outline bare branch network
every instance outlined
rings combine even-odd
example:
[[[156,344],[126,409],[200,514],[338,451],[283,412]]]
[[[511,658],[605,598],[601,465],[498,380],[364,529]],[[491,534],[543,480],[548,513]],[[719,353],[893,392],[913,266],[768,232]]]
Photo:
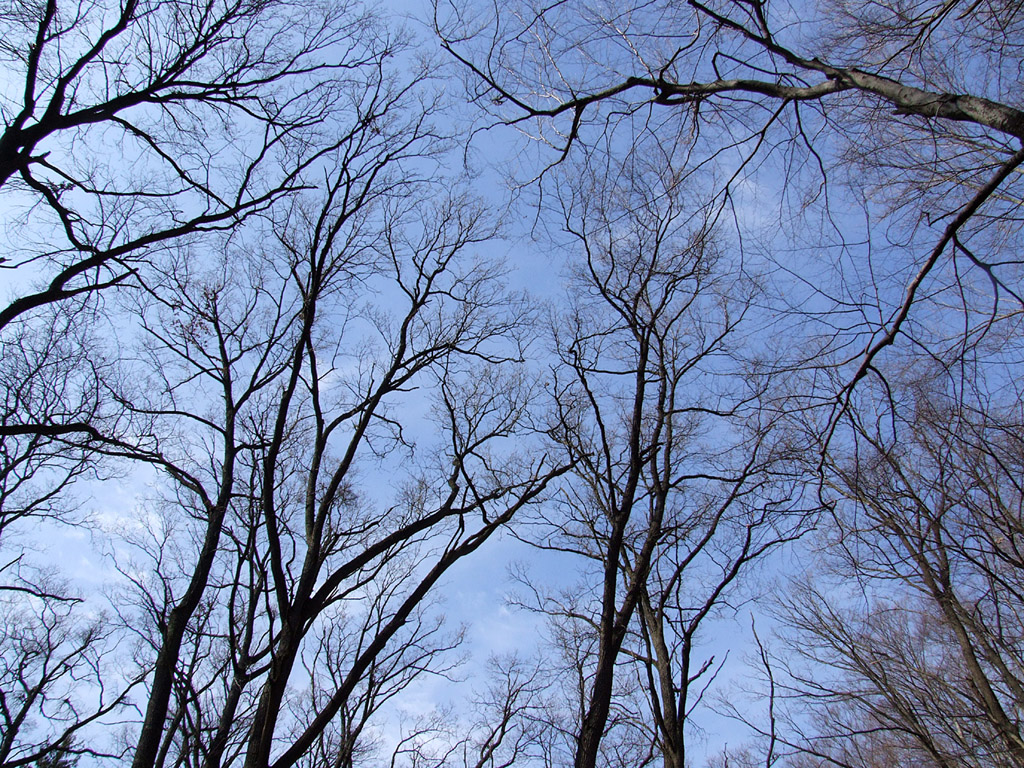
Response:
[[[0,329],[0,768],[322,768],[789,767],[1021,768],[1024,764],[1024,301],[1021,293],[1024,5],[1004,0],[832,0],[811,5],[762,0],[448,1],[402,15],[344,0],[10,0],[0,3],[0,198],[2,202]]]

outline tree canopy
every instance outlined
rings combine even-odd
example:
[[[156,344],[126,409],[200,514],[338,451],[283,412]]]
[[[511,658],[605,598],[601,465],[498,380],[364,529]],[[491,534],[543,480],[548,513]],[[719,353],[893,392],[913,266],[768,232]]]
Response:
[[[1021,243],[1024,5],[993,0],[647,1],[436,0],[430,7],[393,9],[332,0],[11,0],[0,5],[0,199],[4,200],[0,323],[0,768],[131,764],[136,768],[751,766],[1024,766],[1024,536]],[[493,654],[483,638],[492,607],[515,628]]]

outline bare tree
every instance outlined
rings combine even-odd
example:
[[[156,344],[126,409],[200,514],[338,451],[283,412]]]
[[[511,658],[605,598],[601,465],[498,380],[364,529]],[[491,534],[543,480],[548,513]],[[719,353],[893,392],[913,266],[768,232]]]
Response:
[[[803,477],[817,476],[839,557],[828,562],[867,587],[837,604],[831,587],[808,587],[789,608],[813,668],[774,680],[767,764],[793,749],[794,760],[1021,765],[1017,530],[1019,394],[973,400],[899,374],[894,346],[905,338],[951,381],[980,381],[982,364],[1015,354],[1021,173],[1020,8],[1004,4],[829,4],[796,22],[792,10],[760,2],[498,5],[494,15],[436,4],[436,26],[487,113],[552,145],[538,189],[556,192],[558,225],[578,256],[570,303],[557,309],[547,395],[523,370],[536,313],[476,251],[498,231],[484,207],[439,174],[448,148],[427,67],[416,69],[404,35],[356,6],[269,1],[124,0],[72,4],[43,0],[4,6],[0,57],[12,71],[0,99],[0,191],[11,212],[1,268],[14,279],[0,309],[0,598],[14,620],[0,636],[0,767],[131,755],[136,768],[351,766],[377,758],[383,717],[422,675],[450,675],[461,635],[447,629],[432,598],[453,566],[529,511],[520,537],[579,561],[581,583],[566,594],[531,581],[534,607],[551,615],[560,657],[557,681],[509,662],[464,727],[425,721],[401,738],[391,762],[487,767],[525,762],[684,766],[694,713],[723,660],[700,646],[710,622],[740,593],[744,573],[803,530]],[[84,522],[70,488],[142,468],[153,474],[149,492],[108,541],[119,582],[112,619],[46,569],[31,527]],[[749,221],[763,213],[759,192],[803,226],[759,240],[779,272],[750,268]],[[812,347],[778,331],[800,323],[817,335]],[[773,705],[780,694],[792,699],[786,736]],[[781,435],[781,426],[797,403],[803,432]],[[799,710],[812,696],[827,703],[819,720]],[[782,245],[823,252],[809,267]],[[553,418],[538,428],[538,402],[553,402]],[[803,368],[800,391],[774,383]],[[557,502],[539,505],[557,479]]]
[[[531,443],[524,420],[534,396],[528,383],[505,369],[523,353],[516,340],[527,317],[523,302],[500,288],[499,272],[463,253],[492,232],[483,210],[464,197],[428,203],[435,188],[399,171],[431,145],[420,114],[409,124],[394,116],[397,133],[368,130],[341,155],[321,198],[302,202],[274,229],[276,244],[255,248],[245,264],[235,249],[205,271],[185,255],[152,283],[141,308],[150,340],[138,369],[153,371],[130,408],[156,423],[158,465],[173,481],[164,502],[166,522],[142,531],[145,568],[125,562],[123,572],[135,581],[144,637],[155,655],[147,709],[134,757],[138,765],[199,764],[293,765],[327,749],[344,765],[357,752],[368,717],[419,673],[444,670],[446,641],[423,608],[424,600],[454,562],[476,550],[562,471],[512,445],[513,439]],[[423,426],[436,436],[419,435],[399,409],[404,394],[422,388],[436,393],[435,411]],[[396,451],[407,453],[388,484],[402,492],[393,499],[385,489],[360,491],[359,468],[390,459]],[[297,684],[310,690],[292,701]],[[363,297],[384,296],[378,307]]]
[[[739,264],[731,263],[711,223],[714,207],[693,214],[692,194],[673,171],[670,157],[635,154],[625,164],[563,183],[563,223],[580,258],[571,310],[554,320],[558,364],[551,375],[556,418],[549,435],[575,465],[552,513],[533,535],[538,546],[580,556],[582,581],[560,594],[533,583],[533,607],[552,616],[567,678],[564,695],[577,712],[570,759],[578,766],[648,764],[657,758],[669,766],[685,765],[687,720],[716,671],[714,659],[699,658],[699,632],[725,605],[739,573],[775,546],[798,533],[800,523],[786,513],[799,494],[772,486],[769,468],[778,461],[766,425],[758,424],[758,387],[743,377],[742,339],[757,287]]]
[[[484,677],[485,686],[474,685],[469,699],[470,711],[462,712],[452,708],[440,708],[429,716],[419,718],[406,728],[393,753],[392,766],[398,765],[470,768],[508,768],[515,765],[550,765],[558,751],[551,742],[552,724],[558,707],[551,702],[552,685],[547,663],[528,663],[513,657],[490,657]]]
[[[4,620],[0,635],[0,765],[16,768],[63,758],[70,765],[80,756],[109,757],[116,755],[85,743],[78,735],[95,723],[102,724],[111,713],[122,715],[131,686],[110,685],[109,680],[118,676],[113,670],[114,627],[102,617],[84,618],[63,585],[25,581],[0,594]],[[29,589],[32,600],[21,599]]]
[[[69,492],[74,479],[93,476],[104,454],[159,460],[138,437],[147,431],[120,405],[121,391],[112,336],[123,317],[107,325],[107,306],[98,291],[133,284],[154,253],[212,231],[227,231],[309,184],[299,175],[339,139],[322,132],[331,115],[351,107],[349,86],[369,76],[404,45],[399,36],[391,38],[375,18],[343,6],[313,8],[292,3],[82,2],[8,2],[0,12],[5,83],[0,102],[0,188],[5,204],[6,243],[0,261],[6,292],[0,310],[0,354],[5,401],[0,419],[0,527],[5,591],[76,606],[78,597],[38,591],[29,532],[44,519],[70,523],[83,521]],[[61,610],[69,631],[80,621]],[[4,735],[16,740],[17,727]]]
[[[935,345],[913,320],[912,306],[923,303],[922,318],[955,301],[969,312],[1004,312],[1007,300],[1018,306],[1020,165],[1024,160],[1024,128],[1019,77],[1021,49],[1014,36],[1024,22],[1019,6],[1001,3],[820,3],[811,8],[739,0],[638,3],[614,7],[586,2],[497,4],[490,8],[435,3],[435,23],[443,44],[466,71],[471,99],[498,124],[512,125],[551,148],[541,167],[561,162],[572,150],[623,153],[638,143],[677,144],[686,155],[683,172],[698,183],[712,174],[718,202],[742,221],[744,188],[754,184],[762,193],[747,203],[766,212],[779,203],[769,246],[781,252],[778,268],[796,273],[791,309],[816,314],[832,335],[826,348],[810,351],[808,358],[832,357],[845,373],[832,385],[833,429],[854,385],[881,368],[879,355],[902,337]],[[812,279],[797,254],[811,247],[825,255]],[[959,338],[968,347],[985,326],[984,317]],[[991,282],[980,297],[972,294],[976,282]],[[778,226],[794,234],[788,244]],[[824,279],[834,269],[839,284]],[[864,211],[852,222],[849,210]]]
[[[378,19],[345,5],[312,7],[288,2],[62,2],[9,3],[0,14],[5,29],[0,54],[8,75],[0,106],[0,191],[6,203],[7,242],[0,260],[8,292],[0,309],[6,405],[2,420],[5,487],[22,495],[19,505],[46,504],[52,509],[70,479],[86,470],[109,441],[128,451],[121,438],[140,430],[117,419],[117,376],[105,366],[104,302],[96,292],[133,282],[153,254],[211,232],[226,232],[311,183],[303,174],[326,152],[346,141],[346,130],[333,135],[334,117],[352,107],[353,88],[380,77],[385,60],[403,48],[402,35],[391,35]],[[62,466],[47,481],[33,468]],[[363,113],[354,118],[373,120],[378,115]]]
[[[2,103],[3,132],[0,136],[0,186],[12,205],[25,208],[19,245],[5,253],[2,264],[17,291],[0,312],[0,329],[32,309],[120,284],[131,276],[139,258],[163,243],[210,230],[227,230],[305,184],[297,174],[324,148],[323,121],[344,104],[341,84],[356,79],[401,47],[373,18],[345,5],[312,7],[289,2],[151,2],[140,0],[89,3],[42,0],[7,5],[2,14],[5,33],[0,53],[8,76]],[[25,235],[30,232],[42,240],[37,249]]]
[[[977,430],[1016,423],[1019,334],[1020,167],[1024,160],[1020,80],[1021,7],[999,3],[827,3],[805,8],[773,2],[692,2],[612,5],[586,2],[496,4],[487,8],[435,3],[435,27],[466,76],[471,98],[488,117],[483,126],[512,125],[536,141],[541,159],[528,173],[545,195],[565,183],[555,168],[576,158],[622,157],[657,146],[677,146],[679,179],[700,189],[712,184],[709,219],[743,237],[758,233],[757,249],[771,252],[780,278],[763,295],[777,316],[801,322],[806,333],[761,340],[760,371],[808,373],[770,405],[776,415],[803,421],[793,440],[817,454],[806,469],[820,477],[823,502],[838,504],[836,534],[827,546],[847,545],[851,564],[839,572],[869,590],[860,600],[833,584],[793,596],[790,619],[805,631],[791,653],[812,636],[817,670],[800,678],[798,699],[820,713],[799,743],[805,760],[855,764],[872,749],[877,759],[1019,764],[1014,664],[1001,660],[1000,637],[1012,659],[1015,607],[1005,591],[1013,570],[990,551],[1007,533],[978,535],[977,511],[954,513],[981,497],[1014,498],[1013,462]],[[988,452],[1000,455],[985,489],[938,497],[949,483],[967,488],[966,472],[989,464]],[[904,369],[935,366],[948,377],[935,395],[916,391]],[[1013,528],[1014,503],[984,515],[996,529]],[[929,397],[954,403],[946,411],[928,412]],[[782,749],[781,732],[765,726],[763,736]],[[757,758],[778,761],[781,751],[769,748]],[[955,683],[939,682],[939,670],[946,670]]]
[[[965,380],[917,360],[886,408],[879,408],[878,392],[861,392],[850,417],[851,439],[835,440],[825,468],[826,492],[833,504],[815,570],[784,600],[782,637],[772,659],[778,729],[772,736],[794,765],[918,765],[941,766],[1021,765],[1021,604],[1019,542],[1021,506],[1020,403],[1016,388],[983,390],[982,383],[1002,375],[990,370]]]
[[[297,763],[321,758],[345,766],[374,742],[369,717],[420,674],[445,671],[451,644],[426,600],[452,564],[480,547],[563,471],[529,450],[533,387],[516,369],[530,312],[521,298],[502,289],[501,272],[470,252],[496,230],[480,205],[431,181],[444,144],[423,70],[397,74],[406,41],[377,18],[350,7],[268,3],[138,3],[14,6],[8,15],[21,36],[5,37],[4,50],[25,67],[24,101],[6,103],[2,189],[15,203],[27,199],[26,232],[42,232],[40,247],[13,251],[4,267],[17,270],[16,292],[2,313],[8,406],[4,414],[4,534],[33,517],[70,518],[69,482],[108,456],[155,469],[157,490],[111,544],[124,588],[116,599],[120,622],[94,631],[84,646],[56,640],[39,653],[17,656],[30,630],[4,638],[4,667],[61,665],[61,674],[4,677],[6,766],[61,755],[74,735],[77,754],[131,754],[136,766]],[[106,693],[87,711],[69,697],[43,742],[35,741],[25,713],[58,695],[81,666]],[[142,713],[122,752],[104,715],[131,701]],[[391,473],[387,487],[360,489],[362,471]],[[72,595],[27,594],[23,579],[7,591],[74,606]],[[107,641],[121,653],[121,670],[100,669]],[[57,610],[55,628],[70,638],[76,622]],[[436,406],[428,416],[416,407],[431,394]],[[32,702],[19,691],[38,682]]]

